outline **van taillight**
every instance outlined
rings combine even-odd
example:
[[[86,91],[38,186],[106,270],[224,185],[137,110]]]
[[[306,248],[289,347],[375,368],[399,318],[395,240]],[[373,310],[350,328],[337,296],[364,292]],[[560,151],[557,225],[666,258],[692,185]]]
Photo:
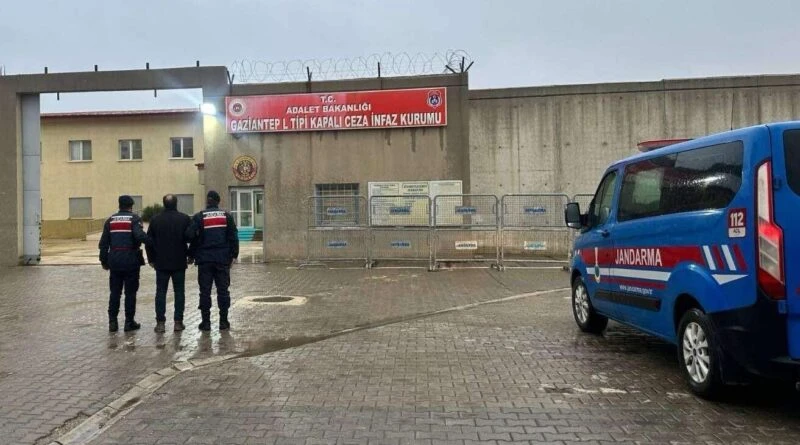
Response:
[[[786,297],[784,273],[783,248],[783,237],[782,230],[774,221],[774,205],[772,185],[772,161],[767,161],[758,168],[757,175],[757,223],[758,239],[757,243],[758,261],[758,283],[762,290],[772,299],[782,299]]]

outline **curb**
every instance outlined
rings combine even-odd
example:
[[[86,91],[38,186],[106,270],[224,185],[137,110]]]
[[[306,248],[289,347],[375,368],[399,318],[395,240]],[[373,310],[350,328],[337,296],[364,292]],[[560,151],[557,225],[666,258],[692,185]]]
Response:
[[[128,413],[147,397],[153,393],[173,378],[184,372],[219,363],[238,357],[238,355],[231,354],[227,355],[172,363],[170,367],[164,368],[152,373],[137,383],[123,395],[104,407],[73,429],[48,445],[78,445],[87,443],[95,438],[112,425],[123,415]]]

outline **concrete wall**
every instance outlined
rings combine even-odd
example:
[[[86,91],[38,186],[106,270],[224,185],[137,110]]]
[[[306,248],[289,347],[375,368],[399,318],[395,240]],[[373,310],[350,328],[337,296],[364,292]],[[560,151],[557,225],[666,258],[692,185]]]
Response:
[[[120,194],[141,195],[143,207],[160,202],[165,193],[194,194],[194,210],[199,210],[204,202],[204,192],[195,163],[202,163],[204,154],[204,137],[202,129],[202,118],[199,112],[128,115],[59,115],[42,117],[42,207],[44,220],[64,220],[69,218],[69,197],[92,197],[92,219],[107,216],[118,209],[117,199]],[[170,159],[172,137],[193,137],[194,158],[189,159]],[[142,139],[142,160],[125,161],[119,159],[119,139]],[[90,140],[92,144],[92,161],[69,161],[69,140]]]
[[[583,85],[471,91],[469,103],[470,127],[471,193],[512,193],[593,193],[604,170],[611,162],[637,153],[636,143],[646,140],[673,138],[692,138],[749,125],[800,118],[800,76],[757,76],[751,77],[702,79],[638,83]]]
[[[204,125],[207,146],[205,179],[207,188],[225,192],[233,186],[262,186],[265,191],[265,258],[302,258],[305,252],[306,209],[302,202],[314,193],[315,183],[358,183],[361,195],[367,196],[367,182],[374,181],[457,179],[469,183],[468,139],[466,105],[467,95],[467,76],[449,75],[350,81],[260,85],[234,85],[232,95],[303,93],[430,87],[447,87],[448,125],[442,128],[374,130],[352,130],[283,134],[254,134],[235,137],[225,134],[223,116],[206,118]],[[258,177],[248,183],[242,183],[233,178],[231,163],[240,154],[252,155],[259,164]],[[225,110],[221,103],[217,109]]]

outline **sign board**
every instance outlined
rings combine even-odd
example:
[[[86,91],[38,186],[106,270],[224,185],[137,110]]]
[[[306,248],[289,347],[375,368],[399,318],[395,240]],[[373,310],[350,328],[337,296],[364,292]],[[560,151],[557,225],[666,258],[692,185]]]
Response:
[[[428,215],[432,215],[433,207],[426,209],[426,200],[413,197],[425,196],[429,197],[432,205],[435,194],[451,194],[460,195],[462,191],[462,181],[458,180],[448,181],[402,181],[368,182],[368,196],[369,194],[371,224],[375,226],[383,226],[402,225],[412,221],[419,225],[428,225]],[[456,214],[451,210],[451,216],[449,224],[458,224],[461,219],[455,220]],[[372,196],[389,196],[394,197],[383,200],[372,200]],[[443,217],[439,221],[446,221]],[[460,204],[460,199],[455,202]]]
[[[455,249],[458,250],[477,250],[478,248],[478,242],[476,241],[456,241],[455,244]]]
[[[228,133],[264,133],[372,129],[427,127],[447,126],[447,110],[446,87],[343,92],[250,96],[226,96],[226,128]]]
[[[544,241],[525,241],[523,244],[523,249],[530,251],[543,251],[547,250],[547,243]]]

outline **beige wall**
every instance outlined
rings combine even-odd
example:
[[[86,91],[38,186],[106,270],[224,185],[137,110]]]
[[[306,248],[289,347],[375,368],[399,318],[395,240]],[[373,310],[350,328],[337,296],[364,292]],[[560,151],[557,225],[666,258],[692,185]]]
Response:
[[[92,218],[102,218],[117,210],[117,199],[120,194],[141,195],[143,207],[160,202],[165,193],[194,194],[194,211],[201,209],[204,193],[195,164],[203,162],[204,150],[202,117],[198,112],[184,113],[120,116],[42,117],[41,141],[42,145],[42,220],[47,221],[69,219],[69,197],[92,197]],[[142,161],[119,161],[119,139],[142,139]],[[69,140],[92,140],[92,160],[88,162],[69,162]],[[194,159],[170,159],[172,137],[193,137]]]

